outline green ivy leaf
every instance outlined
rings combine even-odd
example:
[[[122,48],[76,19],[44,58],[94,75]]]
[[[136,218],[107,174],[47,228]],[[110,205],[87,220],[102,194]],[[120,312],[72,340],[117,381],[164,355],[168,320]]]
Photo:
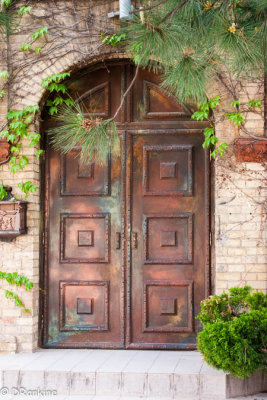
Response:
[[[27,166],[29,163],[29,159],[24,155],[23,154],[19,161],[19,165],[21,169],[24,169],[26,165]]]
[[[49,85],[49,84],[53,82],[58,83],[62,80],[68,78],[66,77],[70,77],[70,73],[65,72],[67,73],[52,74],[46,78],[43,79],[41,85],[43,88],[47,88]]]
[[[26,15],[31,12],[32,7],[30,6],[23,6],[18,10],[18,14],[19,16]]]
[[[10,129],[13,130],[17,130],[19,128],[23,128],[25,127],[25,123],[24,122],[20,120],[21,121],[15,121],[10,123]]]
[[[23,111],[23,115],[24,115],[28,113],[32,113],[34,114],[39,111],[39,106],[37,105],[30,105],[26,107]]]
[[[74,105],[74,101],[73,100],[69,98],[70,99],[65,99],[64,101],[67,106],[69,106]]]
[[[15,142],[17,138],[16,134],[12,133],[8,133],[6,137],[6,138],[8,142],[13,143]]]
[[[210,138],[213,134],[214,136],[214,129],[211,125],[210,127],[206,127],[203,132],[203,133],[206,138]]]
[[[42,37],[46,34],[47,34],[48,31],[48,27],[43,27],[33,33],[32,38],[34,40],[35,40],[40,37]]]
[[[10,152],[13,154],[19,154],[20,148],[20,147],[18,144],[17,146],[11,145],[10,148]]]
[[[0,2],[1,6],[1,11],[4,7],[4,5],[7,9],[11,4],[11,1],[13,0],[1,0],[1,4]]]
[[[14,165],[16,162],[16,156],[12,156],[10,159],[9,163],[10,165]]]
[[[24,121],[26,124],[30,124],[32,122],[33,118],[33,116],[31,115],[29,115],[25,117]]]
[[[5,199],[7,197],[7,193],[3,185],[4,184],[0,184],[0,199],[1,201]]]
[[[218,154],[218,149],[214,149],[211,153],[211,157],[215,159]]]
[[[59,91],[58,88],[59,84],[54,82],[54,83],[49,84],[48,89],[50,92],[55,91],[59,92],[57,91]]]
[[[56,90],[57,92],[62,91],[60,92],[65,93],[67,89],[66,85],[62,84],[58,84],[58,88]]]
[[[48,99],[46,102],[46,106],[50,106],[49,107],[53,106],[53,104],[54,104],[52,100]]]
[[[18,164],[14,164],[16,165],[12,165],[10,169],[10,171],[14,174],[18,172],[20,168]]]
[[[230,104],[231,107],[235,107],[235,108],[240,106],[240,100],[233,100]]]
[[[25,199],[27,199],[29,194],[30,193],[34,193],[37,189],[36,185],[35,185],[30,181],[28,181],[24,183],[18,183],[18,187],[23,191],[25,195]]]
[[[202,121],[206,119],[208,119],[208,117],[209,113],[207,112],[200,111],[196,111],[191,117],[191,119],[196,119],[194,120]]]
[[[30,43],[23,43],[22,45],[21,43],[20,50],[24,51],[28,51],[32,49],[32,47]]]
[[[63,99],[62,97],[56,97],[53,102],[54,105],[57,106],[62,104],[64,100]]]
[[[8,71],[4,70],[0,70],[0,78],[4,79],[8,79],[9,78],[9,74]]]
[[[36,153],[36,158],[38,161],[43,154],[43,150],[42,149],[38,149]]]
[[[56,114],[58,112],[58,108],[55,106],[51,107],[49,109],[49,114],[52,115]]]
[[[5,130],[1,131],[0,135],[2,138],[6,138],[9,133],[9,131],[8,130]]]
[[[215,97],[209,99],[208,103],[210,108],[213,109],[219,106],[220,104],[220,95],[216,95]]]
[[[235,125],[240,126],[242,124],[244,124],[244,119],[241,113],[241,112],[234,113],[234,112],[232,113],[227,113],[225,114],[229,121],[233,122]]]
[[[28,140],[29,138],[30,142],[29,146],[32,147],[38,144],[41,138],[41,135],[37,133],[30,133],[32,134],[28,135]]]
[[[126,39],[126,34],[122,34],[118,35],[116,34],[112,34],[114,35],[108,35],[103,38],[102,41],[103,44],[106,44],[111,46],[114,47],[118,46],[120,42]]]
[[[228,147],[228,143],[224,142],[222,143],[218,146],[219,155],[222,156],[224,154]]]
[[[21,111],[9,110],[7,114],[7,120],[13,120],[11,119],[17,120],[22,118],[23,116],[23,111]]]
[[[253,99],[249,101],[248,104],[250,107],[255,108],[260,108],[261,106],[261,99],[256,100],[254,99]]]

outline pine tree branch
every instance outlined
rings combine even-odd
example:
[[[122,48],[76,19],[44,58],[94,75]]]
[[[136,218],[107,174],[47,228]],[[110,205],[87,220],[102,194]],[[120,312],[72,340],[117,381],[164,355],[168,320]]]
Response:
[[[112,116],[112,120],[115,120],[117,116],[123,105],[125,99],[128,94],[132,88],[137,78],[139,70],[139,63],[136,68],[135,74],[130,84],[122,97],[121,102],[113,117]]]
[[[188,0],[184,0],[182,3],[177,6],[171,11],[167,14],[165,16],[160,22],[160,24],[164,23],[170,16],[171,20],[170,18],[170,24],[171,24],[174,14],[188,2]]]
[[[129,14],[133,14],[146,11],[149,11],[160,6],[161,5],[167,2],[169,0],[162,0],[157,3],[151,6],[144,8],[140,8],[129,12]]]

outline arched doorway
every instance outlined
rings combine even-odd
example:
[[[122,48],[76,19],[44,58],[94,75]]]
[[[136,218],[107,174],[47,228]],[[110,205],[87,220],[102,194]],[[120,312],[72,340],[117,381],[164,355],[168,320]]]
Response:
[[[140,70],[136,81],[117,118],[117,126],[121,133],[121,156],[116,158],[109,153],[104,167],[93,163],[84,166],[79,161],[77,148],[65,156],[58,155],[48,144],[46,162],[45,250],[44,283],[45,292],[43,346],[49,347],[194,349],[199,325],[195,318],[200,310],[200,301],[209,294],[209,157],[202,147],[202,135],[203,125],[190,120],[190,111],[177,103],[176,99],[161,88],[159,76],[146,70]],[[124,60],[98,66],[93,70],[82,72],[69,85],[69,90],[79,96],[95,116],[107,118],[113,115],[119,106],[122,94],[128,86],[134,73],[134,66]]]

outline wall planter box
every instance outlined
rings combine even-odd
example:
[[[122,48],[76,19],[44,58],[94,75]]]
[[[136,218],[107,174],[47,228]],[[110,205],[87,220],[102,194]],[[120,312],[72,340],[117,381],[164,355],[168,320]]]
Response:
[[[26,224],[26,218],[27,202],[22,200],[14,200],[14,197],[10,194],[11,190],[9,188],[8,193],[8,197],[6,200],[0,201],[0,241],[11,241],[18,236],[22,234],[26,233],[27,229]]]
[[[5,163],[9,160],[10,152],[10,145],[6,140],[0,139],[0,164],[4,164]]]
[[[256,140],[252,138],[239,138],[235,140],[234,146],[236,161],[243,162],[260,162],[267,161],[267,141],[265,140]]]

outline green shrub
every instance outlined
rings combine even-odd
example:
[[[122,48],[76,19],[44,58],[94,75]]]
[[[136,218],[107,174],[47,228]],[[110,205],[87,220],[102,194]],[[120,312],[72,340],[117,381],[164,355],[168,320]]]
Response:
[[[232,374],[240,378],[244,378],[249,376],[260,368],[267,368],[267,295],[261,292],[251,293],[252,289],[248,286],[241,288],[233,288],[229,289],[229,294],[225,293],[218,295],[211,296],[201,303],[201,312],[198,316],[203,325],[203,331],[198,334],[198,349],[203,355],[206,362],[216,368]]]

